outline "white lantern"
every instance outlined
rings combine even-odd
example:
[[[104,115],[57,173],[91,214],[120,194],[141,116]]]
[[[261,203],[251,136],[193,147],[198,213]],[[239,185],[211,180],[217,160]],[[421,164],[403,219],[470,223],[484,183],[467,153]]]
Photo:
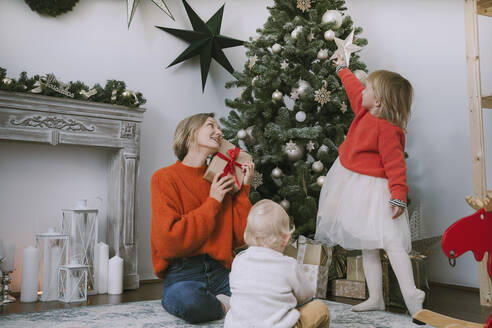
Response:
[[[72,302],[85,302],[87,299],[88,277],[88,272],[89,266],[75,263],[71,263],[60,267],[60,274],[59,278],[60,294],[59,299],[60,301],[69,303]]]
[[[95,246],[98,241],[98,229],[97,218],[98,210],[87,208],[87,200],[79,200],[74,209],[63,209],[62,228],[62,233],[70,235],[69,259],[69,263],[77,263],[88,266],[88,291],[89,295],[98,293],[94,286],[95,281],[94,266]]]
[[[62,234],[56,233],[55,229],[51,228],[47,233],[36,234],[36,244],[41,253],[42,262],[42,270],[40,270],[40,281],[42,285],[42,293],[40,297],[40,301],[51,301],[58,300],[60,291],[59,290],[59,270],[61,266],[67,264],[68,254],[68,243],[70,236],[67,234]]]

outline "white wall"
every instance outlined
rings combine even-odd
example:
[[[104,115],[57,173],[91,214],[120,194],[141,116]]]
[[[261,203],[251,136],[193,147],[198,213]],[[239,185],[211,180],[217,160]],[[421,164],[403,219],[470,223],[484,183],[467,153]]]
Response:
[[[174,23],[150,1],[141,1],[129,31],[126,27],[126,10],[124,0],[88,0],[79,2],[72,12],[56,18],[44,18],[31,11],[23,0],[2,0],[0,4],[0,66],[7,68],[9,76],[16,77],[25,69],[30,76],[52,72],[63,81],[79,79],[90,85],[112,78],[124,80],[130,89],[142,92],[148,101],[143,127],[141,164],[137,189],[137,232],[140,279],[154,279],[150,257],[149,235],[150,225],[150,197],[149,182],[153,171],[176,161],[169,147],[175,126],[184,117],[201,111],[213,111],[221,116],[228,112],[223,99],[237,95],[238,90],[225,90],[223,85],[232,78],[224,69],[214,62],[211,67],[205,92],[201,93],[199,61],[195,59],[167,69],[167,65],[187,47],[186,43],[157,29],[153,25],[190,29],[190,24],[180,1],[167,0],[176,19]],[[471,212],[464,203],[463,197],[472,192],[464,49],[463,0],[371,0],[347,0],[347,6],[357,25],[362,26],[369,45],[363,50],[362,57],[371,69],[385,68],[397,71],[408,77],[414,85],[416,93],[413,116],[408,132],[409,176],[412,199],[420,200],[424,208],[425,227],[429,235],[440,233],[455,220]],[[67,203],[80,198],[80,193],[89,196],[106,194],[105,186],[95,183],[90,187],[58,194],[41,193],[20,197],[9,196],[8,211],[2,206],[0,221],[0,236],[17,243],[16,266],[19,273],[21,266],[21,250],[32,238],[32,234],[21,225],[12,224],[11,214],[30,203],[40,216],[49,217]],[[230,0],[226,2],[222,30],[224,35],[247,40],[269,17],[265,6],[273,0]],[[451,269],[438,249],[431,259],[430,279],[470,286],[478,286],[477,269],[471,256],[460,258],[456,269]],[[2,143],[0,147],[2,177],[10,175],[10,169],[21,165],[5,165],[11,161],[21,163],[26,148]],[[206,20],[223,4],[222,0],[189,0],[190,5]],[[87,154],[94,159],[95,180],[104,181],[106,155],[97,153]],[[226,53],[235,69],[241,69],[245,61],[244,48],[226,49]],[[37,157],[26,170],[34,170],[38,161],[43,163],[53,155],[48,151]],[[81,157],[74,151],[68,148],[57,151],[68,158]],[[9,179],[11,184],[23,185],[29,181],[19,173],[18,180]],[[0,200],[10,193],[1,179]],[[35,207],[36,195],[43,201],[44,205]],[[7,226],[18,234],[6,233]],[[488,90],[492,90],[492,83],[487,79]],[[23,214],[25,223],[31,215]],[[87,178],[94,173],[81,173]]]

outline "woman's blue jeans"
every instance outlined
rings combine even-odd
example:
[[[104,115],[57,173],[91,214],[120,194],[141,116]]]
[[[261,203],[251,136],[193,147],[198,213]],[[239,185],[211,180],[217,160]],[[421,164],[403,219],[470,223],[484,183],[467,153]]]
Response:
[[[163,291],[162,304],[165,310],[174,315],[181,318],[190,323],[197,323],[210,321],[221,319],[224,315],[220,301],[216,297],[216,295],[223,294],[230,296],[229,279],[229,271],[221,264],[206,254],[185,258],[178,258],[173,260],[166,272]]]

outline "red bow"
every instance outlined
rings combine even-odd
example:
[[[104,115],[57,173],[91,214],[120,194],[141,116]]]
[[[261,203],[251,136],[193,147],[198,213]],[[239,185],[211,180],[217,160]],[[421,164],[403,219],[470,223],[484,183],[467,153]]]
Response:
[[[230,173],[234,176],[237,184],[238,188],[241,186],[237,177],[235,169],[236,166],[242,169],[242,165],[235,160],[238,158],[240,152],[240,148],[238,147],[234,147],[236,148],[230,149],[228,151],[229,158],[225,156],[225,155],[221,153],[217,153],[217,156],[227,162],[226,166],[224,168],[221,178],[228,175]]]

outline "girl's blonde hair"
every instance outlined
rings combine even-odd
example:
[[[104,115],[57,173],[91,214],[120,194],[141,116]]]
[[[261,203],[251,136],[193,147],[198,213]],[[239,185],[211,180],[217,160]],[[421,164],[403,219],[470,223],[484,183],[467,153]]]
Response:
[[[214,117],[214,113],[200,113],[188,117],[184,119],[180,122],[176,128],[173,139],[172,148],[175,154],[180,161],[182,161],[188,152],[190,146],[195,140],[197,131],[205,122],[209,117]]]
[[[249,246],[259,246],[271,248],[280,248],[286,235],[289,235],[295,230],[290,228],[290,218],[284,209],[277,203],[267,198],[256,203],[251,209],[247,219],[247,223],[244,234],[244,239]]]
[[[410,116],[412,99],[413,97],[413,88],[409,81],[397,73],[385,70],[376,70],[367,77],[366,83],[371,83],[374,92],[375,98],[381,102],[381,108],[377,116],[388,121],[393,124],[396,125],[405,130]]]

